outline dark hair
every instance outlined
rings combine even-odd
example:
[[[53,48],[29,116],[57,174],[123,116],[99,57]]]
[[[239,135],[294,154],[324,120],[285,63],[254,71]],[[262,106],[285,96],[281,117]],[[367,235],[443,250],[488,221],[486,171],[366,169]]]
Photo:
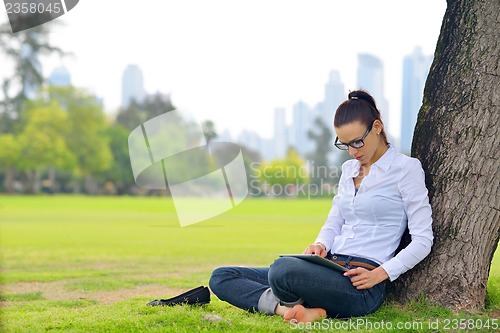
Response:
[[[379,120],[383,125],[380,112],[377,108],[374,98],[367,92],[363,90],[356,90],[348,93],[348,100],[344,101],[337,109],[334,118],[334,126],[339,127],[357,121],[369,127],[375,120]],[[386,145],[389,145],[386,134],[384,129],[382,129],[381,134]]]

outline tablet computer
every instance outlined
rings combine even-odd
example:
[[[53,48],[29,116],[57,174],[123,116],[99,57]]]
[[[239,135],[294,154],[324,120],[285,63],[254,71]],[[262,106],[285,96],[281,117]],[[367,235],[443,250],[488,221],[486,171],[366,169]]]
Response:
[[[280,257],[294,257],[298,258],[314,263],[328,267],[336,270],[341,272],[345,272],[349,270],[348,269],[328,259],[315,254],[282,254],[284,255],[280,255]]]

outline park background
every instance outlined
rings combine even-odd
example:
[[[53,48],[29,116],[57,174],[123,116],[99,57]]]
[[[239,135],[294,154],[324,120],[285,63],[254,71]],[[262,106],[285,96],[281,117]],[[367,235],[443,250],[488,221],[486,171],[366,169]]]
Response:
[[[299,252],[313,240],[326,217],[339,175],[339,166],[348,156],[333,151],[331,127],[325,122],[316,122],[314,129],[302,129],[302,134],[310,139],[310,152],[290,145],[280,154],[271,154],[239,140],[245,157],[251,194],[241,205],[218,217],[186,228],[180,227],[167,191],[141,189],[135,185],[131,169],[127,141],[130,131],[147,120],[179,107],[192,110],[196,122],[202,124],[208,141],[227,140],[226,128],[256,131],[260,137],[271,136],[264,146],[277,141],[276,107],[289,115],[298,100],[320,101],[325,80],[333,69],[338,69],[350,90],[358,87],[354,75],[358,53],[379,53],[389,68],[399,68],[402,80],[403,55],[409,55],[416,46],[424,45],[431,54],[439,32],[439,19],[432,33],[411,28],[423,19],[406,8],[399,9],[406,14],[395,17],[388,11],[399,6],[396,1],[385,1],[377,11],[392,19],[385,20],[374,15],[368,2],[359,2],[357,7],[327,7],[339,23],[359,11],[363,25],[351,25],[352,33],[340,33],[342,25],[333,27],[311,22],[298,3],[269,8],[263,19],[244,21],[247,36],[231,46],[230,25],[218,25],[214,31],[204,33],[200,27],[217,20],[216,10],[199,4],[189,22],[199,23],[195,29],[181,20],[164,31],[187,30],[186,35],[165,41],[158,26],[139,22],[137,13],[124,22],[110,16],[114,8],[103,8],[97,18],[110,20],[111,26],[89,31],[89,17],[97,14],[98,6],[89,2],[80,3],[62,22],[56,22],[13,35],[4,23],[1,36],[3,93],[0,127],[0,191],[7,193],[1,196],[0,244],[2,255],[2,326],[7,331],[190,331],[192,325],[202,330],[237,330],[287,331],[289,327],[275,319],[247,315],[218,302],[204,308],[150,309],[143,306],[150,299],[170,296],[200,284],[206,284],[212,269],[222,264],[267,265],[281,253]],[[477,314],[458,314],[426,304],[424,299],[403,309],[394,305],[385,307],[371,319],[375,322],[427,322],[436,318],[465,320],[492,326],[491,318],[498,318],[500,293],[499,262],[495,257],[490,275],[486,310]],[[118,102],[122,73],[131,62],[145,68],[144,80],[153,88],[143,87],[142,97],[122,105]],[[395,142],[399,142],[401,134],[397,128],[402,114],[396,111],[403,102],[391,100],[390,124]],[[444,3],[411,2],[411,8],[443,15]],[[74,77],[75,83],[51,84],[49,77],[62,67]],[[169,52],[161,53],[164,66],[150,64],[151,59],[141,60],[134,49],[150,55],[166,48]],[[251,43],[253,30],[248,27],[256,27],[256,37],[272,30],[274,39]],[[391,95],[402,95],[403,87],[395,83],[393,73],[387,83]],[[366,27],[371,23],[386,30],[371,32],[384,38],[369,38]],[[176,58],[180,47],[175,43],[199,45]],[[256,19],[264,9],[262,4],[247,7]],[[89,38],[88,42],[72,32],[76,23]],[[288,7],[287,26],[279,28],[280,16]],[[127,45],[120,55],[105,56],[119,45]],[[260,80],[250,87],[240,83],[256,75]],[[330,57],[329,64],[320,69],[312,65]],[[321,36],[320,30],[330,36],[306,42],[310,36]],[[315,173],[310,171],[327,165],[328,173]],[[177,75],[167,64],[168,58],[181,72]],[[120,27],[132,25],[135,32],[125,33]],[[288,54],[265,53],[282,47]],[[161,18],[149,16],[150,21],[161,25]],[[144,45],[141,37],[145,35],[154,35]],[[217,41],[213,45],[198,44],[202,40]],[[288,67],[277,65],[290,57]],[[308,10],[318,13],[323,4]],[[224,37],[212,40],[210,32]],[[226,23],[236,24],[237,14]],[[155,2],[145,2],[144,6],[154,7]],[[115,91],[108,95],[103,85]],[[287,86],[284,81],[301,82]],[[258,69],[260,76],[248,72]],[[280,81],[269,73],[281,75]],[[175,78],[183,84],[175,86]]]

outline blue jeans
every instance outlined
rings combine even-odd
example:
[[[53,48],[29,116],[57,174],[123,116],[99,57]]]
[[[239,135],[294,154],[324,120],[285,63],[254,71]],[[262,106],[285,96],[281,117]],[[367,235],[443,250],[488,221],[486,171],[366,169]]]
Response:
[[[385,283],[383,282],[369,289],[357,290],[352,284],[349,277],[345,277],[341,272],[297,258],[289,257],[280,257],[268,268],[226,267],[217,268],[212,274],[209,283],[212,292],[220,299],[240,308],[252,312],[259,311],[274,315],[274,308],[279,304],[291,306],[302,303],[305,307],[325,309],[329,317],[336,317],[345,318],[365,315],[373,312],[379,308],[383,301],[385,289]],[[350,261],[362,262],[377,266],[373,261],[362,258],[336,254],[338,260],[346,262],[346,268],[356,268],[349,265]]]

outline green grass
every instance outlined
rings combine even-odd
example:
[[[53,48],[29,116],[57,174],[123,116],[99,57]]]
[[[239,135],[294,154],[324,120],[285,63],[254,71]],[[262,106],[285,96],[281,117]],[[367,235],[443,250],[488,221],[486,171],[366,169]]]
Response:
[[[248,199],[234,209],[208,221],[181,228],[178,224],[172,202],[165,198],[54,196],[0,196],[0,229],[1,275],[0,315],[2,332],[191,332],[195,331],[226,332],[287,332],[294,328],[280,318],[246,313],[214,298],[210,304],[200,307],[183,306],[166,308],[148,307],[144,305],[152,299],[168,297],[198,285],[206,285],[211,271],[220,265],[248,265],[267,266],[281,253],[299,252],[314,240],[329,210],[330,200],[280,200]],[[397,323],[414,323],[414,327],[406,328],[404,332],[420,332],[453,331],[453,324],[474,320],[484,324],[490,323],[500,310],[500,256],[495,256],[488,284],[487,309],[477,315],[453,314],[449,310],[429,305],[422,299],[403,308],[388,303],[374,314],[348,329],[356,332],[395,331]],[[311,332],[333,327],[333,331],[345,331],[345,321],[317,322],[322,327],[301,327]],[[206,315],[216,315],[225,319],[214,323],[206,319]],[[153,287],[154,297],[140,293]],[[377,327],[382,322],[391,324],[393,329]],[[439,324],[439,329],[432,328],[433,323]],[[491,328],[483,331],[496,331]]]
[[[4,294],[0,295],[0,301],[27,301],[40,300],[44,299],[42,292],[33,292],[29,293],[22,293],[8,294]]]

